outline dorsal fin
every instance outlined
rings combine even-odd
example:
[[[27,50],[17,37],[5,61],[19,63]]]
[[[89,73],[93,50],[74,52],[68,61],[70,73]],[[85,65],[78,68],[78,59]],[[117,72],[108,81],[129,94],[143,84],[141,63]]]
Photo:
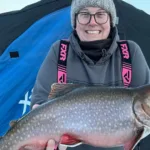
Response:
[[[69,83],[65,84],[59,83],[54,83],[53,85],[52,83],[51,90],[51,91],[48,97],[48,98],[52,99],[66,94],[67,93],[68,93],[75,89],[86,86],[82,84],[77,84]]]
[[[9,127],[12,127],[19,121],[17,120],[14,120],[10,121],[9,125],[11,126]]]

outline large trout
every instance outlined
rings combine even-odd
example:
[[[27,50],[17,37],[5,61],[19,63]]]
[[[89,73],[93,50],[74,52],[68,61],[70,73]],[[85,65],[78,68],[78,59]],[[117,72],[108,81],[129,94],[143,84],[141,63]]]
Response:
[[[145,130],[150,128],[150,85],[143,86],[138,88],[105,87],[97,86],[88,86],[73,84],[52,84],[52,90],[49,96],[49,101],[37,108],[31,111],[26,115],[22,118],[15,122],[6,134],[1,138],[0,143],[0,150],[18,150],[29,149],[30,146],[35,150],[43,150],[47,143],[48,139],[53,139],[60,144],[71,146],[75,146],[82,143],[91,145],[97,147],[113,147],[124,146],[125,150],[132,150],[135,145],[141,138]]]

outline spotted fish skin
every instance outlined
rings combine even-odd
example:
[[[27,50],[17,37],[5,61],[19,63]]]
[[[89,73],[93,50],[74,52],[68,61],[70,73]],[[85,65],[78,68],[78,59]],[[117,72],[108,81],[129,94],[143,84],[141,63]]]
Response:
[[[84,86],[74,87],[74,85],[68,84],[64,85],[58,84],[54,84],[50,96],[52,99],[46,103],[35,109],[30,112],[21,119],[17,121],[0,141],[0,150],[22,150],[23,147],[32,145],[37,149],[41,150],[47,143],[48,139],[53,139],[59,142],[60,138],[63,134],[67,134],[71,135],[75,137],[82,142],[86,144],[92,145],[98,147],[108,147],[121,146],[129,141],[138,134],[138,131],[144,128],[144,119],[141,123],[140,119],[144,115],[139,113],[142,112],[142,107],[134,107],[138,103],[142,104],[141,98],[145,98],[142,101],[150,103],[150,99],[148,102],[149,95],[146,92],[144,95],[148,95],[144,97],[143,95],[143,91],[147,91],[150,87],[149,86],[138,88],[133,89],[109,87],[93,86]],[[150,126],[150,121],[145,122]],[[41,139],[40,143],[36,142]],[[136,116],[140,114],[142,116]]]

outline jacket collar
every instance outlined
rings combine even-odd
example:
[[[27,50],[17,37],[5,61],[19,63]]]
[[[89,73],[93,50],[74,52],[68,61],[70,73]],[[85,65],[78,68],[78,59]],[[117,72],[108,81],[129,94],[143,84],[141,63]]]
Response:
[[[77,38],[74,34],[73,32],[70,37],[70,43],[71,47],[80,58],[89,64],[93,64],[94,66],[94,63],[90,58],[85,55],[80,46]],[[99,64],[103,63],[109,59],[116,50],[118,46],[117,43],[118,40],[119,42],[119,37],[117,28],[115,26],[114,30],[115,34],[114,32],[115,35],[113,36],[112,43],[110,47],[106,52],[106,54],[95,64]]]

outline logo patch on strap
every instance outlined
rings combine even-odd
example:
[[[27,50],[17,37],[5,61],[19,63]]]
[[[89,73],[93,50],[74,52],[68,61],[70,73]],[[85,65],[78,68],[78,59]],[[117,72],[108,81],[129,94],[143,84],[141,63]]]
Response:
[[[122,73],[124,85],[127,86],[131,83],[132,73],[131,65],[124,63],[123,64]]]
[[[121,44],[121,48],[124,60],[125,59],[129,59],[129,53],[127,44]]]
[[[67,77],[66,68],[64,66],[58,65],[58,83],[66,83]]]
[[[67,53],[66,55],[67,49],[67,45],[65,44],[61,44],[60,58],[61,61],[66,61],[66,57]]]

